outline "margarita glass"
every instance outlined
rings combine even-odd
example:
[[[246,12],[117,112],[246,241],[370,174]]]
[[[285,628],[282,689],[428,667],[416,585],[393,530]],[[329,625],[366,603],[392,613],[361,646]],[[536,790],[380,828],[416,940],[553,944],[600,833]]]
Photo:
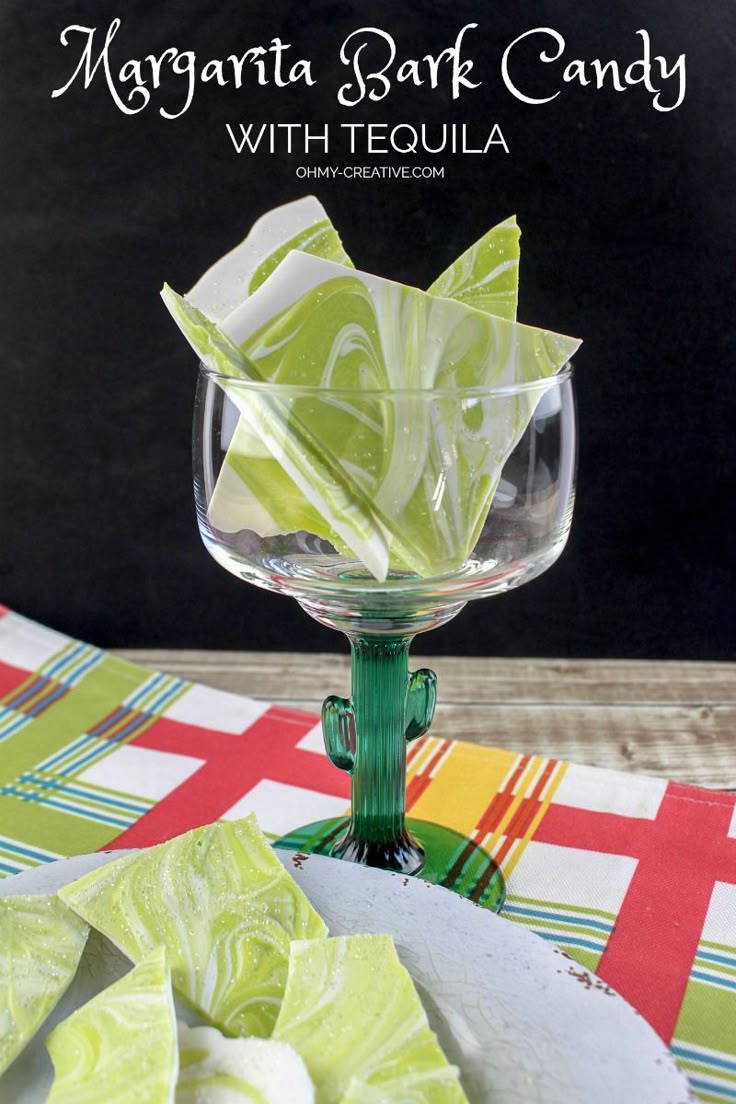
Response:
[[[200,366],[194,421],[194,483],[198,523],[205,546],[218,563],[245,582],[295,598],[310,617],[347,635],[353,657],[351,698],[327,697],[321,723],[331,763],[352,775],[351,815],[294,829],[280,844],[428,879],[446,885],[492,909],[500,909],[504,894],[503,876],[481,843],[443,826],[406,818],[407,744],[429,731],[436,699],[436,678],[430,670],[408,671],[408,652],[413,636],[447,623],[471,600],[497,595],[533,580],[556,560],[565,545],[571,522],[576,466],[576,421],[570,364],[553,377],[502,386],[403,391],[355,390],[303,387],[235,379]],[[340,425],[334,410],[350,409],[352,432],[370,437],[376,426],[391,426],[392,456],[379,449],[366,465],[366,441],[361,442],[362,471],[391,473],[361,493],[368,518],[366,541],[386,545],[386,573],[356,555],[280,472],[279,496],[296,495],[287,510],[303,527],[282,533],[254,492],[276,477],[279,462],[247,427],[250,410],[253,424]],[[330,441],[328,463],[350,475],[352,439]],[[230,478],[230,466],[236,465],[241,478]]]

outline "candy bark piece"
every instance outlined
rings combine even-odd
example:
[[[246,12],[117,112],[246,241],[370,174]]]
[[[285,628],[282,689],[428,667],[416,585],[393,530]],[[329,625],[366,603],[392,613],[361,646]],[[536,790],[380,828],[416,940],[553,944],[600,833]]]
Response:
[[[379,1088],[354,1078],[350,1082],[345,1096],[340,1100],[340,1104],[436,1104],[442,1104],[446,1101],[464,1101],[465,1097],[448,1096],[448,1083],[435,1077],[434,1083],[420,1079],[415,1084],[403,1083],[399,1087]]]
[[[373,516],[368,502],[337,459],[327,455],[310,430],[295,418],[289,398],[264,388],[248,391],[233,386],[227,393],[251,430],[260,457],[263,442],[278,465],[296,485],[319,516],[378,578],[385,577],[388,566],[388,545],[385,534]],[[226,333],[184,298],[165,285],[161,295],[182,332],[201,360],[213,371],[234,379],[262,382],[256,368]],[[260,498],[257,488],[251,489],[251,502],[257,498],[259,505],[258,518],[271,517],[285,491],[272,464],[268,464]]]
[[[194,327],[184,332],[201,357],[228,374],[235,374],[233,348],[239,347],[249,377],[293,387],[319,388],[319,393],[285,399],[271,393],[224,387],[255,434],[281,459],[272,441],[273,410],[281,404],[291,430],[288,474],[342,540],[379,580],[386,576],[381,536],[389,543],[391,560],[423,577],[457,570],[472,549],[490,505],[503,465],[527,426],[543,390],[484,397],[481,392],[552,377],[579,348],[579,340],[511,322],[465,305],[293,251],[262,287],[227,319],[207,348]],[[270,517],[278,518],[279,491],[258,483],[250,488]],[[315,461],[333,476],[331,488],[309,475]],[[188,305],[167,293],[179,323]],[[479,388],[476,402],[460,403],[459,391]],[[238,476],[249,482],[247,461],[237,466]],[[232,342],[226,359],[219,352],[226,338]],[[354,541],[353,530],[361,530],[361,546]],[[430,410],[430,391],[436,398]]]
[[[57,1026],[45,1040],[55,1069],[55,1078],[47,1104],[128,1104],[173,1104],[178,1067],[176,1024],[169,971],[164,947],[157,947],[124,977],[105,989]]]
[[[400,964],[390,935],[360,935],[331,938],[317,942],[296,941],[292,946],[287,987],[272,1038],[290,1043],[303,1057],[317,1090],[317,1104],[340,1104],[353,1078],[385,1094],[389,1101],[417,1100],[418,1104],[468,1104],[460,1083],[457,1069],[448,1063],[432,1031],[408,971]]]
[[[578,339],[515,323],[452,300],[300,252],[291,252],[265,284],[227,318],[220,328],[241,351],[257,377],[267,382],[307,387],[404,390],[440,387],[495,387],[541,379],[554,373],[581,346]]]
[[[180,1069],[176,1093],[176,1104],[315,1104],[314,1086],[303,1061],[293,1048],[285,1043],[257,1038],[239,1039],[227,1038],[213,1027],[189,1027],[179,1022],[179,1041]]]
[[[272,209],[255,222],[245,239],[206,271],[187,295],[188,300],[215,322],[225,318],[263,283],[292,249],[315,254],[348,266],[352,264],[322,205],[313,195]]]
[[[227,319],[223,327],[263,378],[273,383],[349,390],[353,393],[319,399],[297,398],[292,403],[293,414],[364,495],[379,528],[389,536],[391,560],[423,577],[457,570],[471,551],[491,503],[503,465],[525,430],[543,390],[461,402],[458,393],[469,388],[484,390],[535,381],[554,375],[577,349],[579,341],[516,323],[358,271],[353,272],[318,258],[292,252],[260,291]],[[263,500],[261,487],[257,494],[270,513],[279,504],[275,498]],[[435,400],[412,393],[415,388],[435,393]],[[391,395],[375,395],[382,388]]]
[[[4,1071],[30,1040],[66,991],[76,972],[89,932],[88,925],[71,911],[54,895],[20,895],[0,898],[0,1074]]]
[[[451,298],[480,310],[512,321],[516,320],[518,297],[519,241],[520,232],[514,215],[492,228],[455,260],[429,287],[429,293],[438,297]]]
[[[332,530],[322,513],[316,509],[246,419],[240,417],[209,504],[209,518],[215,527],[230,533],[255,526],[261,536],[304,530],[326,538],[338,547],[344,548],[340,535]],[[297,249],[352,268],[352,263],[323,207],[313,195],[269,211],[256,222],[244,242],[210,269],[187,295],[187,299],[213,321],[221,321],[258,288],[290,251]],[[277,519],[267,512],[262,500],[273,496],[278,503]],[[243,459],[247,470],[247,480],[242,473]]]
[[[213,824],[189,832],[163,844],[124,857],[90,873],[59,892],[65,902],[98,929],[134,961],[139,961],[154,947],[162,943],[167,949],[173,984],[180,995],[211,1022],[229,1034],[270,1035],[285,984],[290,942],[293,938],[317,939],[326,935],[326,927],[292,877],[279,862],[252,815],[238,821]]]
[[[388,1095],[380,1089],[353,1078],[350,1082],[345,1096],[341,1099],[340,1104],[396,1104],[397,1098]],[[421,1102],[422,1098],[410,1097],[402,1093],[400,1097],[401,1104],[413,1104],[417,1099]]]
[[[208,517],[213,527],[227,533],[249,528],[264,537],[291,532],[306,531],[329,540],[341,551],[350,555],[341,538],[308,500],[295,482],[272,456],[246,418],[240,417],[208,507]],[[431,286],[430,293],[456,300],[515,321],[518,292],[519,229],[513,216],[490,230],[459,257]],[[352,262],[336,255],[332,233],[312,237],[305,252],[352,266]],[[311,197],[270,213],[275,216],[283,212],[293,213],[317,201]],[[206,299],[195,292],[186,297],[211,317]],[[280,251],[279,262],[292,249],[302,249],[297,235]],[[267,500],[276,505],[273,517],[264,504]],[[252,282],[248,288],[248,296],[257,288]],[[243,293],[241,303],[248,297]]]

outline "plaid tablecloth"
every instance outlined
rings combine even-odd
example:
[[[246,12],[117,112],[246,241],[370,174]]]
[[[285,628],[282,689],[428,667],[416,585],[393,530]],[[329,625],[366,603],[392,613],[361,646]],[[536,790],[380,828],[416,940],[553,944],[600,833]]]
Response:
[[[491,849],[505,871],[509,893],[503,915],[558,945],[628,999],[669,1044],[702,1101],[736,1101],[736,795],[428,736],[411,747],[407,803],[412,815],[444,823]],[[39,625],[0,607],[0,875],[9,875],[54,859],[104,848],[150,845],[208,821],[256,812],[263,829],[275,837],[304,822],[345,812],[350,780],[327,761],[316,717],[149,671]]]

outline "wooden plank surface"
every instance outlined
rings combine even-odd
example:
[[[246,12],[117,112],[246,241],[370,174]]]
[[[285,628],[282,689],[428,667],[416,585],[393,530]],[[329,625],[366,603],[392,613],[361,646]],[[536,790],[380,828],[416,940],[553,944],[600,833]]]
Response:
[[[416,656],[411,665],[432,667],[439,676],[439,703],[433,734],[619,769],[729,789],[736,788],[736,664],[683,662],[524,660]],[[282,653],[138,650],[118,653],[134,661],[191,680],[316,713],[327,693],[349,693],[349,660],[347,655]]]

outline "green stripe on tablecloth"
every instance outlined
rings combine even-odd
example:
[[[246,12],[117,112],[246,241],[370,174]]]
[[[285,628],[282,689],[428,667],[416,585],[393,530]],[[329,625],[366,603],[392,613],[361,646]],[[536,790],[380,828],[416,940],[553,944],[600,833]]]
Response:
[[[34,769],[42,760],[51,755],[99,722],[150,677],[151,672],[109,655],[86,673],[78,684],[28,725],[8,737],[3,743],[0,758],[0,785],[13,783],[23,772]],[[0,813],[0,833],[11,830]]]
[[[736,1099],[736,1087],[710,1076],[705,1077],[693,1074],[689,1076],[690,1085],[698,1100],[706,1102],[717,1102],[717,1104],[732,1104]]]
[[[27,803],[32,803],[63,812],[67,814],[110,825],[122,831],[130,825],[131,821],[120,816],[101,809],[95,809],[84,803],[73,803],[66,799],[64,795],[40,793],[36,788],[25,787],[18,784],[14,786],[8,786],[3,796],[14,796]]]
[[[719,1093],[717,1094],[713,1091],[705,1091],[703,1086],[707,1084],[710,1088],[710,1082],[701,1081],[698,1077],[690,1080],[690,1085],[696,1099],[704,1104],[731,1104],[736,1098],[732,1093]]]
[[[725,944],[721,944],[705,940],[701,940],[698,949],[698,957],[717,963],[725,967],[736,967],[736,948]]]
[[[130,820],[136,820],[153,806],[153,800],[104,787],[72,777],[68,779],[51,772],[36,771],[24,773],[16,783],[20,789],[25,788],[41,796],[61,794],[70,799],[79,800],[93,808],[97,806],[116,811]]]
[[[710,1062],[699,1062],[684,1058],[678,1049],[674,1051],[681,1067],[687,1072],[688,1076],[705,1077],[712,1077],[716,1076],[724,1082],[736,1096],[736,1075],[724,1070]]]
[[[100,849],[117,837],[124,829],[100,821],[83,818],[43,805],[24,801],[12,796],[1,796],[0,801],[0,833],[21,840],[31,848],[35,847],[66,856],[88,853]]]
[[[543,909],[558,908],[567,913],[579,914],[582,916],[600,918],[607,922],[612,927],[616,919],[616,914],[592,907],[578,906],[566,903],[558,905],[553,904],[548,901],[509,893],[506,900],[506,904],[510,902],[517,906],[525,905],[535,909]]]
[[[29,847],[26,843],[0,836],[0,878],[66,857],[58,853],[44,849]]]
[[[116,798],[99,788],[94,789],[83,783],[66,783],[64,779],[53,776],[46,776],[29,772],[24,774],[14,783],[5,786],[1,792],[3,796],[15,796],[26,802],[66,811],[71,814],[108,823],[123,830],[136,821],[150,809],[152,802],[142,803]]]
[[[675,1041],[672,1046],[672,1050],[678,1062],[686,1073],[697,1096],[702,1101],[731,1101],[736,1100],[736,1059],[733,1054],[720,1053],[704,1047],[688,1046]]]
[[[595,972],[602,956],[602,950],[595,949],[586,941],[581,940],[577,937],[563,935],[559,932],[545,931],[541,929],[532,929],[536,934],[569,954],[575,961],[570,963],[570,972],[574,972],[575,966],[580,965],[590,972]]]
[[[589,970],[596,971],[613,927],[615,918],[602,910],[591,909],[518,896],[508,895],[503,911],[506,918],[529,928],[538,935],[557,944],[567,951]]]
[[[695,961],[700,968],[709,969],[716,969],[720,972],[728,976],[736,976],[736,959],[733,958],[728,960],[725,955],[718,953],[698,951]]]
[[[705,1048],[728,1055],[733,1055],[736,1051],[736,989],[731,989],[701,981],[691,979],[688,984],[674,1035],[674,1042],[685,1047],[692,1046]]]
[[[504,917],[529,927],[540,934],[546,935],[553,933],[568,935],[572,938],[577,938],[595,944],[601,953],[605,948],[610,931],[606,933],[591,929],[585,925],[566,922],[560,919],[552,921],[523,915],[517,913],[504,907]]]

